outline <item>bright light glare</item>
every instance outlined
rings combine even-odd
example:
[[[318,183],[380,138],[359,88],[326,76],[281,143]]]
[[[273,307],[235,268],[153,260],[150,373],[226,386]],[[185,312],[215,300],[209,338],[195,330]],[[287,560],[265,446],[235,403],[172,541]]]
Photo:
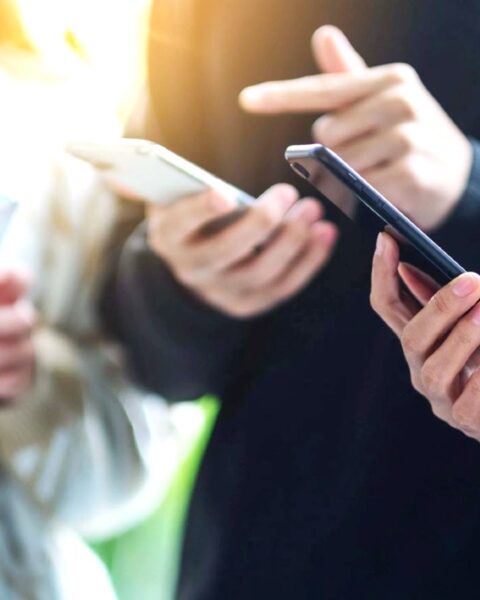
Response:
[[[116,98],[121,112],[125,112],[131,105],[136,94],[144,79],[145,72],[144,59],[145,37],[149,0],[17,0],[27,30],[35,46],[39,48],[45,56],[58,58],[65,50],[65,33],[72,32],[83,48],[112,98]]]

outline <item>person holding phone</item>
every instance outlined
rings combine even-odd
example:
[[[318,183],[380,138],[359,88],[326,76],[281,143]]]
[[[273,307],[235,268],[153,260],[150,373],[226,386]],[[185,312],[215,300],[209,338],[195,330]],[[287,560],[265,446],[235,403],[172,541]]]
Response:
[[[410,372],[413,387],[427,399],[435,416],[472,438],[480,441],[480,378],[479,363],[480,332],[480,275],[469,273],[462,275],[441,289],[426,275],[406,263],[399,263],[398,246],[388,234],[380,234],[373,262],[371,302],[374,309],[400,339]],[[412,296],[407,296],[401,289],[401,281],[408,289]]]
[[[468,596],[477,592],[476,530],[478,525],[480,454],[477,446],[431,417],[411,387],[404,359],[394,339],[368,306],[372,249],[339,215],[308,200],[298,203],[291,187],[270,187],[281,181],[299,183],[282,158],[287,144],[307,143],[313,139],[329,144],[463,265],[474,269],[480,255],[479,144],[466,135],[480,136],[479,89],[469,71],[480,66],[479,17],[473,2],[438,7],[432,0],[423,3],[382,1],[321,3],[317,1],[199,2],[153,2],[150,56],[150,100],[147,135],[236,186],[262,199],[239,221],[212,236],[205,236],[204,226],[234,208],[214,191],[183,199],[169,206],[149,206],[147,221],[129,238],[113,267],[103,301],[103,313],[112,332],[125,343],[137,380],[175,402],[214,392],[221,401],[220,413],[200,468],[188,514],[177,591],[178,599],[311,598],[422,598]],[[334,22],[355,42],[361,57],[337,29],[320,29],[313,38],[313,60],[307,42],[318,23]],[[278,81],[243,93],[238,106],[240,90],[262,81]],[[317,72],[320,65],[324,74],[297,80],[299,76]]]

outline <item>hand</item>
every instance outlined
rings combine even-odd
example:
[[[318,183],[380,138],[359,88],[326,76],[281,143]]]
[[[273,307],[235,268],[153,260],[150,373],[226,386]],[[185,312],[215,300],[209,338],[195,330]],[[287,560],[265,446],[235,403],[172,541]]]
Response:
[[[258,113],[282,113],[303,112],[326,113],[315,121],[312,132],[314,140],[331,148],[422,228],[428,230],[439,226],[449,215],[465,189],[472,163],[472,150],[468,141],[423,85],[413,68],[402,63],[368,68],[340,30],[326,25],[315,32],[312,43],[315,59],[324,73],[289,81],[264,83],[245,89],[240,96],[240,102],[246,110]]]
[[[1,271],[0,276],[0,403],[10,402],[27,391],[32,384],[33,380],[35,365],[32,333],[35,322],[34,310],[28,302],[23,299],[29,283],[28,278],[23,274],[13,271]]]
[[[480,276],[473,273],[464,274],[440,290],[428,277],[412,267],[399,262],[399,249],[393,239],[385,234],[380,234],[373,263],[371,301],[373,308],[399,337],[409,367],[414,388],[428,399],[435,415],[468,436],[480,440],[480,294]],[[402,293],[399,283],[399,274],[418,302]]]
[[[205,227],[218,219],[235,212],[235,203],[213,191],[185,198],[168,206],[155,205],[149,208],[149,245],[170,268],[177,280],[205,302],[229,315],[240,318],[255,316],[288,299],[308,283],[329,258],[338,233],[333,224],[321,221],[322,208],[315,199],[305,199],[297,202],[298,196],[294,189],[286,185],[277,185],[269,190],[238,219],[214,233],[207,233]]]

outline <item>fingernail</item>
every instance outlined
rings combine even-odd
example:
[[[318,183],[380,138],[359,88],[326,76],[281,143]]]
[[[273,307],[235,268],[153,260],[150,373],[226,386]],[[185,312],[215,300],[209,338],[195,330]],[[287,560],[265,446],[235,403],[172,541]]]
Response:
[[[384,239],[382,233],[380,233],[377,237],[375,253],[375,255],[380,256],[383,254],[385,243],[384,244]]]
[[[477,304],[474,308],[471,313],[471,319],[474,324],[480,326],[480,304]]]
[[[478,280],[471,275],[467,273],[468,274],[461,275],[452,287],[452,291],[456,296],[461,297],[465,297],[475,291],[478,285]]]

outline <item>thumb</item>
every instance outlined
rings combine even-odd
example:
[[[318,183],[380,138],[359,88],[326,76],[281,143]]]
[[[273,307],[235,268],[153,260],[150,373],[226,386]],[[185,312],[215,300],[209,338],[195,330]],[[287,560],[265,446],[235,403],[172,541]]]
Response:
[[[18,300],[26,293],[31,283],[31,277],[26,272],[18,270],[0,270],[0,305],[6,305],[15,303]]]
[[[355,72],[366,68],[367,65],[363,59],[353,47],[346,36],[339,28],[329,25],[325,25],[316,30],[312,38],[312,49],[315,60],[320,70],[325,73]]]

